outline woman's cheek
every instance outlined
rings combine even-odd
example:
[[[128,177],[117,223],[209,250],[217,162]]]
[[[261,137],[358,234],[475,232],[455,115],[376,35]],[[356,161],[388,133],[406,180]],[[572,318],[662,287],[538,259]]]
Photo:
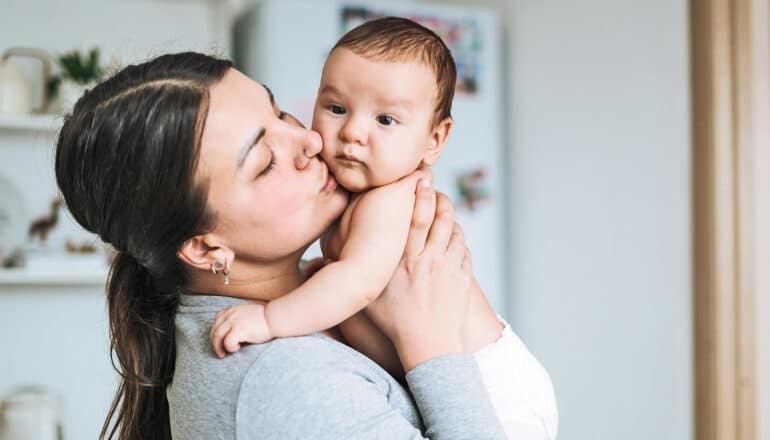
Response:
[[[291,218],[308,205],[309,201],[307,197],[303,197],[301,189],[298,184],[300,179],[296,176],[288,177],[279,180],[283,183],[279,183],[266,200],[270,200],[271,211],[277,214],[278,221],[285,220]]]

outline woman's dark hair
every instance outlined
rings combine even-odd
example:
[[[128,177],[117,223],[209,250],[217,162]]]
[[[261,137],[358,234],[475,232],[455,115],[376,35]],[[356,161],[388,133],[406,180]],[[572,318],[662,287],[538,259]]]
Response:
[[[213,225],[214,217],[206,207],[206,187],[194,181],[200,145],[200,138],[208,108],[209,87],[220,80],[231,66],[231,62],[196,53],[181,53],[161,56],[142,64],[128,66],[84,94],[66,117],[57,141],[55,167],[57,183],[69,210],[78,223],[114,247],[118,252],[112,263],[107,284],[107,299],[113,364],[121,377],[119,387],[103,426],[100,438],[143,439],[171,439],[166,386],[171,382],[175,363],[174,319],[181,289],[188,283],[188,272],[177,256],[178,249],[186,239],[205,232]]]

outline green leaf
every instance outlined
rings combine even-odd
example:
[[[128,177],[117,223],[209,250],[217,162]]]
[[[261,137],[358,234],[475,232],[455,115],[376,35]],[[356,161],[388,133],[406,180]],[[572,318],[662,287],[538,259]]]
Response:
[[[102,77],[104,72],[99,63],[99,57],[100,53],[98,47],[94,47],[88,51],[86,56],[82,55],[79,50],[73,50],[63,54],[57,58],[62,69],[62,77],[69,79],[77,83],[86,84],[90,82],[99,81]]]

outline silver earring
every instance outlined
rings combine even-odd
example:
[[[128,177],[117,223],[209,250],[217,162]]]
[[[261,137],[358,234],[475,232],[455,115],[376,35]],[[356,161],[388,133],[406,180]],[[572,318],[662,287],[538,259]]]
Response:
[[[220,269],[221,270],[223,267],[223,263],[219,261],[216,261],[212,264],[211,269],[212,273],[216,275]]]
[[[224,281],[224,285],[229,285],[230,283],[229,274],[230,276],[230,269],[228,268],[223,271],[224,277],[225,275]]]

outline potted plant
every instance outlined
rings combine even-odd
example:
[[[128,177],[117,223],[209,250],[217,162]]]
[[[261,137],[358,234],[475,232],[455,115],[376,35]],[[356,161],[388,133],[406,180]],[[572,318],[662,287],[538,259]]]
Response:
[[[57,89],[61,100],[62,107],[65,111],[70,109],[86,90],[92,87],[102,78],[104,71],[99,62],[100,53],[98,48],[91,48],[87,54],[83,54],[78,50],[74,50],[61,55],[57,59],[61,72],[58,78],[49,85],[50,91],[56,93]]]

